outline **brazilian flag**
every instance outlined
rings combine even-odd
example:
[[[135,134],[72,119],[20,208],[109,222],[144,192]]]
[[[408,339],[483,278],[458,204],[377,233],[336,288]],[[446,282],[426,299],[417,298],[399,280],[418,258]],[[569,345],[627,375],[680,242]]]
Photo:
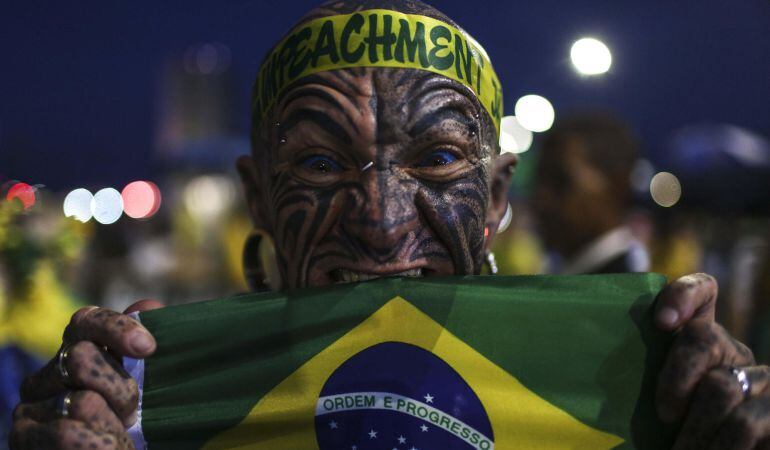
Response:
[[[158,340],[158,352],[146,361],[125,361],[142,388],[140,420],[130,431],[139,448],[160,449],[247,449],[302,450],[554,449],[669,448],[673,431],[661,425],[655,417],[653,399],[654,383],[670,339],[654,330],[651,305],[666,280],[655,273],[595,276],[456,277],[411,279],[395,278],[287,293],[252,294],[141,313],[138,318]]]

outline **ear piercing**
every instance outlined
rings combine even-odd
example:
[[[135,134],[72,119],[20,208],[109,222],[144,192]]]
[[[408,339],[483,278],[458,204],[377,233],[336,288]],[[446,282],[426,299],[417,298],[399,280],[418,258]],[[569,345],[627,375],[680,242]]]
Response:
[[[371,161],[365,165],[361,168],[361,172],[363,172],[367,170],[373,166],[375,162]]]
[[[496,259],[494,253],[488,250],[485,255],[485,262],[488,268],[490,275],[498,275],[498,268]]]

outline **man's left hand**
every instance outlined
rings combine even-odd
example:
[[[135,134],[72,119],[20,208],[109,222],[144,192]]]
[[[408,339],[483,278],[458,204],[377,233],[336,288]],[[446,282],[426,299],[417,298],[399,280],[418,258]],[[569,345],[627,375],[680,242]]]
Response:
[[[674,449],[770,449],[770,367],[757,365],[751,350],[745,345],[731,337],[723,327],[715,322],[715,311],[718,288],[716,280],[708,274],[694,274],[683,277],[668,285],[659,295],[655,309],[655,320],[658,327],[676,335],[658,380],[656,399],[658,414],[665,422],[683,421]],[[748,381],[748,391],[744,393],[745,384],[741,384],[738,373],[744,371]]]

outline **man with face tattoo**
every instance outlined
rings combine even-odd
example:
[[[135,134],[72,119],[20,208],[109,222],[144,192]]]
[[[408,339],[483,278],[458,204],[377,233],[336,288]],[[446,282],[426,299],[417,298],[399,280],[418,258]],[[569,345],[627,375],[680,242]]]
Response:
[[[273,287],[288,290],[389,276],[424,276],[478,274],[505,208],[507,186],[517,159],[511,154],[499,154],[497,128],[501,114],[499,85],[481,48],[450,19],[436,9],[414,0],[329,1],[302,18],[300,26],[319,18],[346,18],[340,34],[320,29],[314,53],[308,52],[302,28],[267,57],[254,90],[253,154],[237,161],[253,222],[274,240],[280,280],[273,280]],[[659,380],[657,399],[660,416],[667,421],[684,421],[676,448],[753,448],[770,445],[770,401],[765,392],[768,385],[768,367],[756,366],[750,349],[732,339],[713,319],[718,285],[711,276],[697,274],[673,282],[658,298],[655,314],[658,326],[677,335]],[[121,366],[119,357],[146,358],[156,350],[155,339],[137,322],[126,315],[96,307],[78,310],[64,333],[62,351],[45,368],[22,383],[22,403],[16,408],[11,443],[13,449],[132,448],[124,428],[136,420],[138,387]],[[374,23],[384,10],[435,24],[423,37],[444,50],[426,52],[413,35],[398,37],[393,20]],[[454,76],[446,55],[453,50],[461,58]],[[159,307],[157,302],[143,301],[128,309],[132,311]],[[368,22],[370,35],[354,42],[349,36],[361,34]],[[328,66],[318,65],[318,55],[324,51]],[[449,47],[450,41],[468,46]],[[472,49],[476,66],[470,65]],[[473,78],[470,67],[479,69]]]

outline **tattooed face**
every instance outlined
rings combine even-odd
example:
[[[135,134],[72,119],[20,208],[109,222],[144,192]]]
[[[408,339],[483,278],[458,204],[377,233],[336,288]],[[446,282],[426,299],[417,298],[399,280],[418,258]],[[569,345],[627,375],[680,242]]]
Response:
[[[488,134],[495,134],[474,96],[461,85],[444,77],[426,72],[403,69],[362,68],[324,72],[307,77],[286,90],[255,143],[258,179],[262,205],[252,207],[274,236],[281,273],[286,287],[317,286],[393,275],[424,276],[479,273],[483,254],[485,221],[490,195],[490,166],[493,150]]]

